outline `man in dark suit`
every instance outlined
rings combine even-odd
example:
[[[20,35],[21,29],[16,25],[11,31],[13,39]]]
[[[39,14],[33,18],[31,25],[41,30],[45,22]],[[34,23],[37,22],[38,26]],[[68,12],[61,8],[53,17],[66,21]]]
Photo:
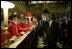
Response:
[[[70,45],[68,43],[72,40],[70,39],[71,37],[71,20],[70,22],[66,16],[63,17],[62,26],[62,35],[63,43],[63,47],[71,47],[67,45]]]
[[[44,36],[43,29],[43,21],[41,20],[39,20],[38,27],[38,32],[39,30],[38,35],[39,37],[43,37]]]
[[[55,21],[55,17],[54,14],[52,18],[50,17],[48,17],[48,22],[47,29],[45,29],[47,37],[46,36],[46,41],[48,44],[48,48],[56,48],[57,38],[57,34],[59,30],[59,24]]]
[[[71,22],[71,18],[68,17],[68,43],[70,48],[71,46],[71,41],[72,37],[71,39],[72,34],[70,33],[72,33],[72,29],[71,24],[72,26]]]
[[[62,35],[63,39],[63,47],[71,47],[67,45],[70,45],[71,41],[71,20],[67,20],[69,19],[65,16],[63,18],[62,27],[63,37]],[[69,42],[70,42],[70,43],[69,44]]]

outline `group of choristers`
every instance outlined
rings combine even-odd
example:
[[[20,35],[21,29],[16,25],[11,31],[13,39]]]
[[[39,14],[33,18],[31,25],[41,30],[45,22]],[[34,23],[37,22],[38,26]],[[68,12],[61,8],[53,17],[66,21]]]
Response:
[[[8,29],[10,33],[10,34],[11,39],[13,36],[18,36],[22,33],[20,32],[23,31],[25,32],[29,30],[31,26],[32,25],[29,25],[27,18],[26,21],[27,22],[21,21],[20,22],[18,21],[16,16],[14,16],[14,17],[10,23],[9,24]]]
[[[14,18],[10,23],[9,26],[9,30],[11,38],[13,37],[11,36],[20,36],[18,35],[22,32],[20,31],[27,31],[29,29],[30,25],[29,24],[21,23],[20,21],[20,25],[17,21],[18,20],[13,20],[18,18]]]
[[[22,35],[28,31],[33,29],[34,25],[31,24],[34,24],[29,22],[29,19],[26,18],[23,20],[18,19],[16,15],[12,14],[14,15],[9,16],[12,18],[10,18],[8,27],[9,37],[10,41],[15,40],[17,37]],[[28,14],[27,16],[33,16],[29,14]],[[4,41],[7,39],[3,38],[1,39],[6,39]],[[33,19],[33,18],[32,17],[32,19]],[[35,18],[34,17],[34,19],[35,19]],[[31,20],[31,22],[32,22],[32,21]],[[3,37],[3,36],[2,35],[2,37]]]

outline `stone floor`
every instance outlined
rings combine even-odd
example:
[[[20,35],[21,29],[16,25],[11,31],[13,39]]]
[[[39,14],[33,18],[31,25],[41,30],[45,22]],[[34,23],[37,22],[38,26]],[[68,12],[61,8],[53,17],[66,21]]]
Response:
[[[46,42],[45,43],[43,37],[38,37],[38,47],[36,48],[44,48],[48,47],[48,43],[47,45]],[[63,43],[61,43],[57,42],[57,48],[72,48],[70,47],[69,46],[67,42],[64,46]]]

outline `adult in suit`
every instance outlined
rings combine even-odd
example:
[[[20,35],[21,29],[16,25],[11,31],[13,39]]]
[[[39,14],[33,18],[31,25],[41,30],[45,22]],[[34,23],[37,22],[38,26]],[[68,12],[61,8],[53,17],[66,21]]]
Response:
[[[68,17],[68,44],[71,48],[71,38],[72,34],[70,33],[72,33],[72,29],[71,24],[72,26],[71,22],[71,18]]]
[[[57,38],[57,34],[59,30],[59,25],[55,20],[55,16],[53,14],[53,17],[48,17],[48,20],[47,29],[45,29],[47,37],[46,36],[46,41],[48,44],[48,48],[56,48]]]
[[[67,44],[68,46],[68,41],[69,41],[68,37],[70,37],[69,33],[70,35],[70,26],[71,26],[69,21],[68,20],[68,19],[65,15],[63,18],[62,25],[62,29],[63,37],[62,35],[63,41],[63,47],[68,47]]]
[[[39,37],[43,37],[44,36],[43,29],[43,21],[41,20],[39,20],[38,27],[38,35]]]

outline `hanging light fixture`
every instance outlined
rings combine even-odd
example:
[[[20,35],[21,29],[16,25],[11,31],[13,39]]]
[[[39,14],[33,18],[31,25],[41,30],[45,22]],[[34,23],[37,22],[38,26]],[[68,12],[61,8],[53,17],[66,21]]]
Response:
[[[58,1],[46,1],[46,3],[56,3]]]
[[[38,3],[45,3],[45,1],[38,1]]]
[[[37,4],[39,2],[35,1],[31,1],[31,4]]]
[[[50,3],[50,1],[46,1],[46,3]]]

